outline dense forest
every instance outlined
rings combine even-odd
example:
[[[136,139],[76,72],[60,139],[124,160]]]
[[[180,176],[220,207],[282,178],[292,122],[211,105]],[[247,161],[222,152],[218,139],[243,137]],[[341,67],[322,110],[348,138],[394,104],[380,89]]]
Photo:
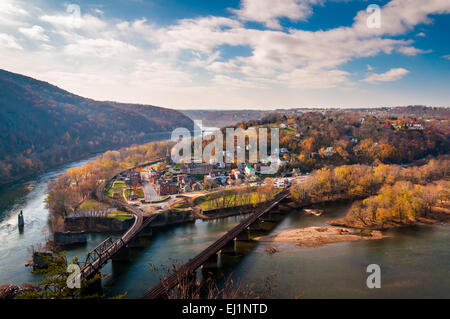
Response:
[[[0,107],[1,111],[0,124],[0,184],[10,182],[54,166],[89,155],[96,152],[137,143],[143,143],[169,136],[172,130],[178,127],[193,128],[193,123],[189,118],[178,111],[154,106],[116,103],[112,102],[100,102],[75,95],[42,81],[0,70]]]

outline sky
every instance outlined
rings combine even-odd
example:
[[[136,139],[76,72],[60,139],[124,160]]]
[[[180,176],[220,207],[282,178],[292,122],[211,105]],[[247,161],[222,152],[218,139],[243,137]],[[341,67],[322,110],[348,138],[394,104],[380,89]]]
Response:
[[[73,93],[92,99],[155,105],[179,109],[265,109],[307,107],[373,107],[407,105],[450,106],[450,0],[223,0],[75,0],[66,2],[53,0],[0,0],[0,68],[49,82]]]

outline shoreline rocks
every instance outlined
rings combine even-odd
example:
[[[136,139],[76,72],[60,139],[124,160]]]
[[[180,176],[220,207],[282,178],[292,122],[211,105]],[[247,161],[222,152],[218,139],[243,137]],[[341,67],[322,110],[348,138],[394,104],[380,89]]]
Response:
[[[15,298],[19,295],[25,292],[32,291],[37,291],[39,290],[38,286],[35,285],[30,283],[25,283],[21,285],[10,284],[6,284],[0,285],[0,300],[10,299],[14,299]]]
[[[306,209],[305,207],[304,212],[309,215],[320,216],[324,213],[324,211],[319,209]]]

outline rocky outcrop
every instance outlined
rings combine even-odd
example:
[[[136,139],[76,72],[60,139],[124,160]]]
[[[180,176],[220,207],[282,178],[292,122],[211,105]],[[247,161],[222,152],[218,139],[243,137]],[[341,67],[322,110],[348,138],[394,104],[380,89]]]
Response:
[[[50,251],[37,251],[33,253],[32,263],[28,265],[33,266],[33,269],[44,269],[48,268],[50,262],[57,259],[61,260],[63,258]]]
[[[25,283],[20,286],[19,285],[9,284],[0,285],[0,300],[5,299],[13,299],[17,297],[19,295],[25,292],[30,291],[37,291],[39,290],[38,286],[29,283]]]

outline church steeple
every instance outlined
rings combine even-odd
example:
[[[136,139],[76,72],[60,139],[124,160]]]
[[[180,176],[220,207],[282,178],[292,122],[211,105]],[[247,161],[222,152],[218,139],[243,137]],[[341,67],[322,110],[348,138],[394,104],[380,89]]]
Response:
[[[170,154],[168,147],[166,149],[166,162],[167,164],[171,164],[172,162]]]

